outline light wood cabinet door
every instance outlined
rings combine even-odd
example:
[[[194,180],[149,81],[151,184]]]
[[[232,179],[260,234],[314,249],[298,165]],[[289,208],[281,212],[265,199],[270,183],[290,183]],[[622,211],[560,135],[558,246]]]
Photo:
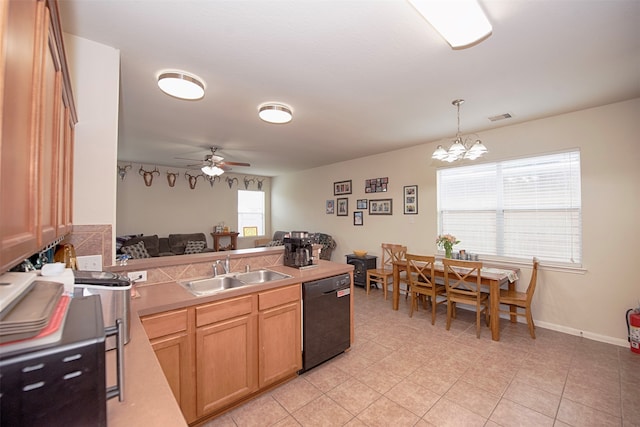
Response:
[[[188,335],[184,334],[155,339],[151,342],[152,347],[161,366],[176,400],[182,408],[188,403],[189,387],[188,377],[189,377],[190,356]]]
[[[248,314],[201,327],[196,330],[197,377],[196,382],[197,416],[201,417],[233,403],[258,389],[257,373],[258,369],[256,335],[257,318],[256,314]]]
[[[259,384],[261,388],[285,378],[297,372],[302,367],[301,354],[301,311],[300,300],[259,312],[259,344],[260,348],[259,371],[260,375]]]
[[[188,422],[195,420],[194,408],[195,394],[193,367],[193,347],[188,319],[188,310],[183,309],[174,311],[161,313],[143,318],[141,320],[156,356],[173,393],[175,398]]]
[[[49,8],[45,8],[45,17],[42,27],[42,41],[45,46],[42,64],[42,73],[40,83],[39,113],[38,134],[40,150],[37,170],[40,190],[39,204],[40,208],[39,223],[39,229],[42,244],[54,241],[57,236],[57,205],[59,201],[58,186],[58,164],[59,144],[60,108],[62,76],[61,67],[50,18]]]
[[[38,66],[41,62],[38,30],[42,25],[44,17],[44,3],[33,0],[3,2],[2,6],[5,10],[6,16],[2,23],[1,69],[3,70],[1,118],[2,131],[0,145],[0,225],[0,271],[4,271],[39,249],[38,216],[38,176],[34,171],[38,161],[37,126],[37,85],[33,84],[39,73]]]

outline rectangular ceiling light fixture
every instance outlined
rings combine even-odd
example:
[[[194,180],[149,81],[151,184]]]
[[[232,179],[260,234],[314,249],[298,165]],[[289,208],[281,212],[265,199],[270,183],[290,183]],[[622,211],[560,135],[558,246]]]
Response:
[[[492,32],[492,27],[477,0],[409,0],[409,2],[441,35],[450,45],[454,49],[462,49],[473,45],[487,38]]]

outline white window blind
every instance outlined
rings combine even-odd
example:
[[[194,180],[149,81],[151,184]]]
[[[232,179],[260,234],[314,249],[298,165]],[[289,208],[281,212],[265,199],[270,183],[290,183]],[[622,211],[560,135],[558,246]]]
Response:
[[[244,236],[244,227],[257,227],[257,235],[262,236],[265,234],[265,193],[262,191],[254,191],[238,190],[238,228]]]
[[[451,233],[461,242],[456,248],[463,248],[468,252],[491,256],[528,259],[534,256],[554,263],[580,266],[582,262],[582,241],[580,155],[579,150],[527,158],[467,166],[440,169],[437,173],[438,199],[438,234]]]

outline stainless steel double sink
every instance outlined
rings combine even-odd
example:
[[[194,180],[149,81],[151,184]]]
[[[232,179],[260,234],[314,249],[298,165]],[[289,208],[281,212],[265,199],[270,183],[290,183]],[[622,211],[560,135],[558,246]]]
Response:
[[[196,296],[204,296],[213,294],[222,291],[235,288],[243,287],[275,281],[290,278],[293,276],[271,270],[264,269],[241,273],[231,273],[217,276],[210,278],[196,280],[192,281],[180,282],[181,285]]]

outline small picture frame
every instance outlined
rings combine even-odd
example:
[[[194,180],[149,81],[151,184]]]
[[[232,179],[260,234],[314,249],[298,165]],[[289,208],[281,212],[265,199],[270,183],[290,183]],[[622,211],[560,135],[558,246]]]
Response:
[[[337,201],[337,216],[348,216],[348,198],[338,198]]]
[[[388,181],[389,181],[388,177],[384,177],[380,178],[376,178],[370,179],[365,180],[365,193],[386,192],[388,188]]]
[[[332,199],[328,200],[326,200],[326,214],[334,214],[334,200]]]
[[[357,199],[357,209],[364,209],[364,210],[368,209],[368,200],[366,199]]]
[[[354,211],[353,214],[353,225],[356,226],[362,226],[363,224],[363,211]]]
[[[352,182],[351,180],[348,180],[344,181],[334,182],[334,195],[341,195],[352,194]]]
[[[369,201],[369,215],[392,215],[392,199],[376,199],[375,200],[371,199]]]
[[[411,185],[409,186],[404,186],[403,196],[404,214],[407,215],[411,215],[418,214],[418,185]]]

